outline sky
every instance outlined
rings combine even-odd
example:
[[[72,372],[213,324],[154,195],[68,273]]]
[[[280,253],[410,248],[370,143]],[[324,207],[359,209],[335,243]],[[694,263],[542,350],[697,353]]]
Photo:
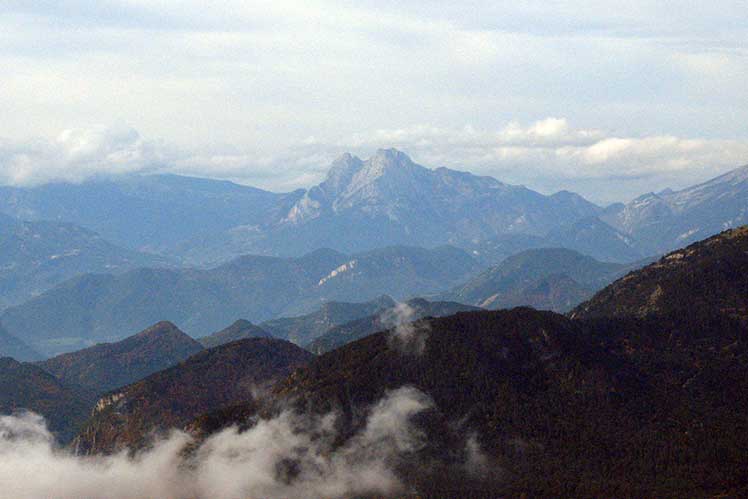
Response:
[[[525,1],[295,1],[37,0],[0,0],[0,184],[37,185],[52,181],[81,181],[93,175],[164,171],[231,180],[276,191],[308,187],[323,179],[330,161],[347,150],[365,158],[381,147],[397,147],[425,166],[466,170],[549,193],[562,189],[574,190],[596,202],[626,201],[642,193],[691,185],[748,163],[748,8],[744,0],[688,1]]]

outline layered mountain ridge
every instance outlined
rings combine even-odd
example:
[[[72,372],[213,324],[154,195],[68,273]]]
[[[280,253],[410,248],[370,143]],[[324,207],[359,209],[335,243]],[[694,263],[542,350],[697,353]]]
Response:
[[[0,321],[9,333],[49,356],[86,347],[93,343],[118,341],[133,331],[141,330],[161,320],[172,321],[193,337],[200,337],[223,328],[228,319],[244,317],[256,323],[279,317],[307,314],[329,301],[368,301],[387,294],[399,299],[435,292],[462,282],[480,269],[480,264],[465,251],[449,246],[430,250],[410,247],[391,247],[348,256],[331,250],[318,250],[298,258],[284,258],[261,256],[244,256],[213,269],[138,269],[117,275],[87,274],[65,282],[22,305],[7,309],[0,316]]]
[[[148,376],[141,380],[108,393],[99,400],[91,417],[73,444],[78,453],[112,452],[128,447],[132,448],[146,445],[155,432],[182,427],[204,413],[252,400],[272,383],[284,377],[311,360],[313,355],[287,341],[268,338],[249,338],[228,343],[197,353],[177,365]]]
[[[71,223],[52,221],[23,221],[0,214],[0,305],[0,309],[21,303],[50,289],[63,281],[83,273],[97,272],[118,273],[144,266],[172,266],[170,259],[156,255],[126,249],[110,243],[94,232]]]
[[[99,394],[133,382],[155,372],[171,366],[202,350],[202,346],[170,322],[162,321],[136,334],[116,343],[103,343],[78,351],[57,356],[38,363],[41,368],[54,375],[64,383],[83,387],[94,393]]]
[[[473,278],[448,292],[438,295],[438,299],[449,300],[490,309],[509,308],[525,305],[540,309],[566,312],[621,275],[637,267],[637,264],[627,265],[604,262],[568,249],[560,248],[540,248],[527,250],[507,258],[499,264],[491,267]]]
[[[381,149],[366,161],[347,153],[334,161],[325,181],[303,192],[279,220],[271,221],[255,231],[216,240],[222,247],[236,247],[262,253],[277,252],[276,244],[308,251],[318,247],[331,247],[341,251],[360,251],[391,244],[422,245],[425,240],[428,246],[447,244],[458,245],[507,233],[545,234],[556,226],[600,213],[601,209],[577,195],[568,192],[545,196],[524,187],[508,185],[490,177],[483,177],[442,167],[432,170],[414,163],[405,153],[392,149]]]
[[[274,193],[229,182],[168,175],[139,175],[92,179],[80,184],[51,184],[30,188],[0,187],[0,212],[25,220],[70,222],[100,233],[107,240],[130,249],[146,249],[172,255],[191,265],[216,265],[244,254],[298,256],[325,246],[349,254],[392,245],[417,245],[429,247],[450,244],[471,250],[486,245],[490,240],[507,236],[539,237],[543,246],[564,246],[606,261],[628,262],[659,254],[745,222],[748,199],[747,166],[698,185],[675,192],[668,190],[647,194],[627,204],[618,203],[603,209],[566,190],[546,196],[525,187],[506,184],[492,178],[446,168],[429,169],[412,161],[404,152],[383,148],[366,160],[346,153],[332,163],[325,179],[316,186],[287,193]]]
[[[417,497],[444,497],[446,493],[481,497],[741,497],[748,491],[748,482],[744,473],[746,433],[734,430],[748,426],[748,409],[743,395],[748,389],[748,346],[745,341],[744,316],[747,229],[741,228],[715,236],[630,274],[603,290],[578,310],[596,311],[570,317],[524,308],[494,312],[472,312],[414,322],[408,334],[421,335],[421,350],[401,350],[397,329],[374,334],[316,358],[308,366],[279,383],[266,399],[201,417],[190,427],[201,438],[233,425],[250,430],[257,419],[269,417],[291,404],[301,411],[341,414],[344,435],[353,435],[363,426],[362,411],[393,390],[408,385],[430,396],[435,408],[419,419],[423,447],[395,465],[402,479]],[[474,435],[473,444],[490,467],[473,477],[464,471],[466,435]],[[657,287],[662,288],[668,307],[641,311],[636,296],[645,303]],[[704,296],[692,294],[693,301],[676,299],[678,288],[689,294],[707,286],[714,291]],[[618,309],[609,307],[623,297],[625,307]]]
[[[668,190],[645,194],[625,205],[620,205],[609,211],[602,217],[606,222],[632,236],[651,254],[663,253],[705,238],[729,228],[737,227],[748,223],[748,164],[700,184],[677,191]]]

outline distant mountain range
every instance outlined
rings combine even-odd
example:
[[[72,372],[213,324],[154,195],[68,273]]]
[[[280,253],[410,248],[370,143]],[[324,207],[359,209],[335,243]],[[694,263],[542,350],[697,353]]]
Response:
[[[748,207],[748,166],[683,191],[649,194],[629,203],[600,208],[567,191],[548,196],[492,179],[441,168],[432,170],[416,164],[402,152],[382,149],[366,161],[346,154],[333,163],[325,181],[308,190],[279,195],[233,183],[166,175],[127,176],[110,179],[98,178],[77,185],[53,184],[30,188],[0,187],[0,227],[9,235],[0,242],[0,307],[9,306],[0,316],[5,331],[0,336],[0,353],[31,359],[83,348],[102,341],[116,341],[159,320],[170,320],[195,337],[210,334],[239,316],[255,322],[310,313],[329,301],[364,302],[386,293],[397,300],[426,295],[493,308],[523,304],[564,311],[598,289],[550,265],[523,289],[497,289],[492,295],[459,297],[442,293],[467,282],[481,271],[527,249],[566,247],[604,262],[636,262],[741,222]],[[314,249],[298,257],[244,255],[211,268],[173,268],[173,261],[200,263],[223,261],[244,252],[293,255]],[[143,253],[138,248],[169,253],[174,259]],[[361,252],[343,253],[333,249],[361,248]],[[383,246],[406,242],[420,246]]]
[[[295,317],[283,317],[262,323],[261,327],[268,331],[274,336],[292,341],[300,345],[304,345],[324,334],[335,327],[357,319],[378,314],[395,306],[396,302],[390,296],[384,295],[370,301],[358,303],[342,302],[329,302],[324,304],[317,310],[311,313]]]
[[[27,361],[39,360],[43,358],[43,355],[33,349],[27,344],[16,337],[7,332],[0,323],[0,357],[10,357],[16,359],[16,360]]]
[[[106,239],[133,249],[147,249],[178,256],[191,263],[205,263],[225,261],[243,254],[298,256],[325,246],[343,252],[359,252],[392,245],[415,245],[431,247],[447,244],[456,245],[506,234],[545,234],[559,226],[602,213],[600,208],[569,191],[545,196],[524,187],[508,185],[494,179],[442,168],[432,170],[416,164],[404,153],[390,149],[381,151],[366,161],[347,154],[332,163],[326,180],[310,189],[278,194],[224,182],[167,175],[137,176],[90,180],[81,184],[52,184],[31,188],[0,187],[0,211],[23,220],[57,220],[75,223],[100,233]]]
[[[10,335],[20,339],[47,356],[83,348],[98,342],[118,341],[133,331],[141,330],[158,321],[169,320],[194,337],[204,336],[225,327],[227,320],[244,317],[256,322],[278,317],[299,315],[313,311],[328,301],[350,300],[367,301],[387,294],[399,299],[440,291],[456,285],[477,272],[482,266],[465,251],[450,247],[443,247],[430,250],[406,247],[391,247],[354,255],[346,255],[330,250],[319,250],[299,258],[246,256],[212,269],[139,269],[121,274],[87,274],[67,281],[21,305],[7,309],[0,316],[0,321]]]
[[[0,309],[23,302],[68,279],[83,273],[93,273],[97,272],[118,273],[140,267],[169,266],[170,262],[167,258],[126,249],[111,244],[93,232],[70,223],[45,221],[23,222],[4,215],[0,215],[0,305]]]
[[[644,264],[622,264],[601,262],[572,250],[561,248],[542,248],[523,251],[490,268],[448,292],[437,295],[439,299],[449,300],[490,309],[509,308],[523,305],[541,309],[563,312],[567,311],[591,296],[595,292],[621,275]]]
[[[601,217],[607,223],[634,238],[641,249],[648,255],[660,254],[705,238],[729,228],[737,227],[748,223],[748,164],[701,184],[678,191],[666,190],[656,193],[648,193],[626,204],[620,204],[609,207]]]
[[[399,327],[408,327],[408,324],[426,317],[441,317],[451,315],[459,312],[480,310],[480,308],[453,302],[439,301],[430,301],[420,298],[415,298],[383,309],[374,314],[331,327],[325,332],[317,337],[306,346],[307,350],[319,355],[343,346],[347,344],[378,332]]]
[[[431,247],[449,244],[472,250],[497,246],[489,241],[510,236],[526,237],[525,242],[489,264],[524,249],[541,246],[567,247],[606,261],[626,262],[661,253],[747,221],[748,199],[748,166],[688,189],[647,194],[627,204],[600,207],[567,190],[548,196],[494,179],[443,168],[431,169],[415,164],[405,153],[392,149],[382,149],[366,161],[346,153],[333,162],[324,181],[310,189],[278,194],[227,182],[170,175],[138,175],[89,180],[80,184],[51,184],[30,188],[0,187],[0,212],[24,220],[50,220],[70,222],[101,234],[104,239],[125,248],[161,252],[191,264],[217,264],[247,253],[296,257],[323,247],[346,253],[356,253],[386,246],[403,245]]]
[[[198,339],[199,343],[205,348],[211,348],[243,339],[261,337],[270,338],[273,336],[262,328],[244,319],[239,319],[224,329]]]
[[[289,195],[272,193],[227,182],[169,175],[132,175],[113,178],[99,178],[80,183],[54,183],[30,188],[0,187],[0,212],[22,220],[63,221],[77,224],[100,234],[105,239],[126,248],[154,250],[173,254],[175,243],[191,239],[196,234],[208,235],[248,224],[257,224],[276,215],[272,212],[278,209]]]

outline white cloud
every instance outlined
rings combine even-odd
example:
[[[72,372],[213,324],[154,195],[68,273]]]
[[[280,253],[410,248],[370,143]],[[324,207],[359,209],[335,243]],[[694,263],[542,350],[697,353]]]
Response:
[[[188,457],[183,452],[192,439],[182,432],[175,432],[146,451],[131,457],[124,453],[108,456],[80,457],[55,447],[42,419],[33,414],[0,417],[0,499],[75,499],[79,498],[128,499],[135,497],[227,499],[242,497],[305,499],[375,494],[388,495],[402,490],[402,484],[392,469],[393,462],[410,456],[423,445],[423,435],[410,423],[413,416],[431,407],[432,403],[424,394],[410,387],[404,387],[389,393],[371,409],[363,429],[341,446],[336,446],[335,415],[312,417],[286,412],[273,419],[261,420],[249,430],[241,432],[231,427],[209,438]]]
[[[632,137],[618,136],[599,128],[578,128],[565,118],[549,117],[525,124],[513,121],[490,130],[469,125],[453,128],[424,125],[395,129],[381,129],[329,138],[307,137],[279,152],[254,151],[235,145],[183,148],[143,136],[131,127],[124,126],[66,130],[52,139],[17,142],[9,140],[0,141],[0,184],[28,186],[54,181],[78,182],[97,175],[114,175],[135,172],[166,172],[225,179],[277,191],[311,187],[323,179],[330,162],[338,155],[350,151],[365,157],[381,147],[396,147],[408,153],[418,162],[429,167],[443,166],[493,176],[505,182],[521,184],[547,192],[565,189],[576,191],[595,200],[608,201],[631,198],[642,193],[667,187],[679,188],[710,178],[748,162],[748,139],[690,138],[666,135]]]
[[[99,126],[87,129],[69,129],[62,132],[53,140],[39,140],[23,143],[14,143],[7,141],[0,145],[0,180],[3,184],[27,186],[59,181],[79,182],[96,175],[112,175],[135,172],[142,172],[157,168],[166,160],[165,147],[143,140],[135,129],[126,126],[112,127]]]
[[[744,117],[748,111],[743,79],[748,69],[743,2],[729,1],[710,4],[690,1],[675,11],[651,0],[637,0],[623,10],[611,2],[468,2],[469,7],[456,8],[448,2],[351,2],[315,0],[301,3],[288,0],[249,2],[226,0],[211,3],[211,9],[194,0],[180,2],[127,0],[35,2],[15,0],[4,3],[0,18],[0,67],[6,68],[0,89],[0,107],[4,112],[0,135],[18,140],[31,136],[50,136],[64,128],[122,120],[150,137],[160,137],[181,147],[212,147],[223,143],[244,144],[262,155],[278,154],[311,135],[323,140],[380,129],[405,130],[424,123],[453,130],[468,122],[485,131],[512,120],[529,122],[538,116],[565,116],[574,122],[615,131],[617,136],[668,135],[696,137],[745,137]]]
[[[406,303],[402,302],[384,312],[381,319],[383,326],[391,330],[388,340],[390,347],[399,350],[401,353],[409,355],[421,355],[424,351],[430,331],[430,327],[428,323],[424,322],[416,322],[417,314],[415,309]]]

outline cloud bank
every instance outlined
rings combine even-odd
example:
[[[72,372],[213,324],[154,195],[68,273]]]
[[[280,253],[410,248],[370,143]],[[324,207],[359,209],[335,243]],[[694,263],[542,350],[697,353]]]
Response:
[[[262,420],[243,433],[232,427],[209,438],[188,458],[181,452],[193,440],[184,433],[175,431],[167,438],[156,443],[151,449],[131,457],[124,453],[103,457],[80,457],[55,447],[42,418],[30,413],[0,418],[0,499],[80,499],[131,499],[135,497],[157,497],[161,499],[231,499],[249,497],[308,499],[369,494],[389,494],[402,491],[404,487],[392,469],[395,464],[421,448],[424,436],[410,423],[413,416],[431,407],[430,398],[408,386],[389,393],[370,410],[364,428],[340,448],[333,445],[336,435],[334,414],[312,418],[286,411],[272,420]]]
[[[220,149],[185,149],[143,136],[132,127],[123,126],[65,130],[52,139],[21,142],[0,141],[0,185],[31,186],[60,181],[79,182],[95,176],[140,173],[166,172],[225,179],[277,191],[307,188],[322,180],[331,161],[340,154],[351,151],[365,157],[382,147],[396,147],[410,154],[417,162],[429,167],[444,166],[495,177],[505,182],[520,184],[546,192],[568,189],[601,201],[626,199],[653,190],[684,187],[748,163],[748,140],[694,139],[667,135],[636,137],[617,136],[604,130],[575,127],[565,118],[549,117],[526,124],[509,122],[491,131],[467,126],[457,129],[422,126],[400,129],[381,129],[362,134],[353,134],[327,142],[312,137],[279,153],[262,155],[232,147]]]
[[[82,160],[50,161],[69,147],[52,141],[28,144],[28,137],[55,137],[66,128],[89,130],[92,124],[118,122],[133,125],[147,142],[161,139],[174,148],[182,171],[233,178],[279,190],[309,185],[333,154],[349,148],[365,156],[377,142],[402,147],[418,160],[471,169],[549,190],[574,176],[585,193],[601,192],[605,174],[621,198],[650,183],[675,185],[681,175],[696,179],[695,170],[745,163],[748,57],[744,2],[735,0],[708,3],[686,0],[677,7],[651,0],[633,0],[626,9],[611,1],[505,3],[476,0],[458,8],[448,1],[363,1],[311,0],[307,2],[218,0],[208,9],[196,0],[178,2],[125,0],[34,2],[10,0],[0,10],[0,66],[7,69],[2,79],[0,136],[33,148],[29,159],[46,158],[48,167],[82,168]],[[15,156],[12,172],[3,174],[4,181],[31,182],[45,175]],[[136,168],[159,158],[137,147],[120,168]],[[573,136],[575,131],[603,130],[600,138],[631,142],[604,142],[589,152],[591,136]],[[633,171],[656,181],[633,181]],[[552,179],[536,180],[545,167]],[[61,172],[49,178],[77,176]],[[6,143],[3,168],[8,168]]]

